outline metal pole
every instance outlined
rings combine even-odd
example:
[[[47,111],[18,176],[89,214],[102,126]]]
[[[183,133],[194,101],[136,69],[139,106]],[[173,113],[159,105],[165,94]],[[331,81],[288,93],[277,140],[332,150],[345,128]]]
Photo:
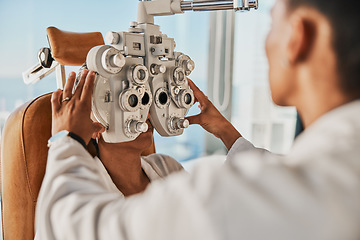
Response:
[[[181,1],[181,10],[184,11],[191,11],[189,10],[198,11],[205,11],[224,10],[228,10],[232,9],[237,11],[240,10],[249,10],[253,8],[257,9],[258,5],[258,0],[204,0],[198,0],[196,1]]]
[[[182,7],[182,10],[185,11],[193,10],[194,11],[206,11],[223,10],[230,10],[234,9],[232,3],[228,3],[230,4],[223,4],[205,5],[200,5],[186,6]]]

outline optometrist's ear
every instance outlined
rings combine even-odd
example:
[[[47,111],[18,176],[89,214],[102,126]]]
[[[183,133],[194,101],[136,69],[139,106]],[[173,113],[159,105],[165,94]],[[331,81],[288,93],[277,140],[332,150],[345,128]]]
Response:
[[[313,10],[305,9],[300,8],[300,9],[294,11],[289,18],[290,23],[291,27],[289,39],[287,49],[287,57],[290,64],[294,64],[300,62],[306,61],[306,60],[310,55],[316,39],[317,30],[316,29],[316,16],[313,16],[314,12]]]

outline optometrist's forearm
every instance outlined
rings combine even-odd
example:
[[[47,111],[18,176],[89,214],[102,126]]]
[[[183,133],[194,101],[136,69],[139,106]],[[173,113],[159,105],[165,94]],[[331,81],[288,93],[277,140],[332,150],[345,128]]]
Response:
[[[224,124],[224,127],[219,131],[220,133],[219,137],[229,151],[233,145],[238,138],[243,137],[229,121],[228,124]]]

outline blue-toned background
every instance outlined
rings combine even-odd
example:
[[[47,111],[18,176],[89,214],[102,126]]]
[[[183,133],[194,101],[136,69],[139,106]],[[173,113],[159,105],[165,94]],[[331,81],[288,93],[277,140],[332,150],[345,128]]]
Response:
[[[76,1],[12,0],[0,0],[0,127],[2,127],[8,114],[21,104],[35,97],[56,90],[55,73],[50,75],[34,85],[25,85],[22,80],[22,72],[37,63],[37,53],[40,48],[48,46],[46,35],[46,27],[53,26],[63,30],[78,32],[85,32],[100,31],[104,36],[109,31],[127,31],[129,27],[129,22],[136,20],[138,0]],[[155,18],[155,23],[161,26],[162,32],[175,39],[177,45],[176,50],[189,54],[196,64],[196,68],[190,77],[204,90],[206,85],[208,42],[208,13],[194,13],[190,12],[184,14]],[[157,152],[168,154],[180,161],[187,160],[199,156],[203,153],[203,130],[196,126],[190,126],[182,136],[164,138],[155,134]],[[194,107],[189,114],[196,114],[198,110]]]

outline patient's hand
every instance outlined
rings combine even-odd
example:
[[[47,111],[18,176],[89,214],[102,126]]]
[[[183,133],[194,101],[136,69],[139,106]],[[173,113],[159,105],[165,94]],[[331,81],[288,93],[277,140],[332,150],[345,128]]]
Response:
[[[52,105],[52,135],[53,135],[62,130],[67,130],[76,134],[82,138],[87,144],[95,133],[101,132],[105,130],[100,123],[93,122],[90,117],[91,111],[91,102],[94,84],[95,73],[84,70],[82,72],[80,81],[73,95],[72,92],[76,75],[74,72],[70,73],[70,74],[63,91],[59,89],[53,93],[51,101]]]
[[[187,118],[191,124],[198,124],[202,126],[205,130],[211,133],[222,140],[228,150],[230,149],[233,144],[241,135],[234,127],[216,108],[204,93],[189,79],[188,80],[189,84],[191,89],[192,89],[197,102],[199,102],[199,106],[201,113],[197,115],[188,117]]]

